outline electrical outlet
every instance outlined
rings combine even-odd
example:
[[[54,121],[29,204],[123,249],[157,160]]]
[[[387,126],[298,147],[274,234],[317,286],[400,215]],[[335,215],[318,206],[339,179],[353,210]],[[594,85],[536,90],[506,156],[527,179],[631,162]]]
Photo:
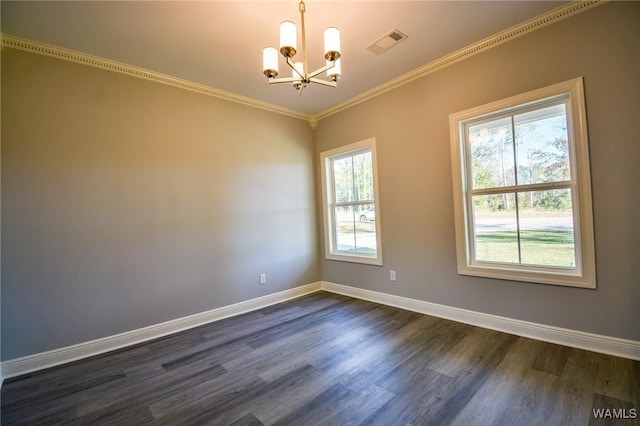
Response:
[[[265,273],[261,273],[260,275],[259,273],[259,283],[261,284],[265,284],[266,282],[266,275]]]
[[[396,271],[394,270],[390,270],[390,281],[396,281]]]

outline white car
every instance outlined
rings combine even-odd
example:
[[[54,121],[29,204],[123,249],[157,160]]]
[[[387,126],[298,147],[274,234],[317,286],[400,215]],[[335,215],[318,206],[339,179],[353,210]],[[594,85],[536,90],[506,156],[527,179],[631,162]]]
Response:
[[[359,219],[361,222],[374,221],[376,216],[375,213],[375,209],[376,208],[372,207],[361,213]]]

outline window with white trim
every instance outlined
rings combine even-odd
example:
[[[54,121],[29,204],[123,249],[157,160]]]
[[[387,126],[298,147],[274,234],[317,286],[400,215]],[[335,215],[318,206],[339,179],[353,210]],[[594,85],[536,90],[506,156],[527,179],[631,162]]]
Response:
[[[324,227],[325,241],[325,254],[327,259],[369,264],[382,265],[380,211],[378,198],[376,156],[376,142],[374,137],[363,141],[321,153]]]
[[[451,142],[458,273],[462,274],[540,283],[595,288],[596,284],[588,146],[582,78],[579,78],[450,115]]]

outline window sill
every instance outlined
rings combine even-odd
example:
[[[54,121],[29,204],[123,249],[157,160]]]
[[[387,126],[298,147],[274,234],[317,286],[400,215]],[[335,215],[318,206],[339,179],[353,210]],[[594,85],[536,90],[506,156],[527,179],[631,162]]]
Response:
[[[518,268],[511,268],[505,265],[475,265],[458,265],[458,274],[463,275],[525,282],[574,287],[596,289],[595,277],[591,277],[573,271],[561,272],[554,270],[545,271],[538,269],[525,270]]]
[[[340,261],[345,262],[381,266],[383,265],[382,258],[380,257],[371,257],[360,255],[340,254],[334,253],[330,253],[325,256],[326,260]]]

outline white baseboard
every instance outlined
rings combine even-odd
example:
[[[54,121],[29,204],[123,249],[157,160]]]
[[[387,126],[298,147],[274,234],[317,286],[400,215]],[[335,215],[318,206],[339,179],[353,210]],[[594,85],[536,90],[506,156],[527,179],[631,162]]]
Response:
[[[17,376],[85,358],[147,341],[240,314],[258,309],[321,290],[321,282],[316,282],[276,293],[241,302],[204,312],[131,331],[45,352],[5,361],[0,364],[3,379]]]
[[[640,342],[636,341],[589,333],[568,329],[477,312],[389,294],[328,282],[322,282],[322,289],[327,291],[404,309],[481,327],[539,340],[587,350],[636,360],[640,360]]]
[[[85,358],[147,341],[233,316],[248,312],[321,290],[327,291],[455,321],[535,339],[636,360],[640,360],[640,342],[578,331],[472,311],[389,294],[328,282],[317,282],[185,317],[115,335],[41,353],[0,362],[0,388],[5,379]]]

